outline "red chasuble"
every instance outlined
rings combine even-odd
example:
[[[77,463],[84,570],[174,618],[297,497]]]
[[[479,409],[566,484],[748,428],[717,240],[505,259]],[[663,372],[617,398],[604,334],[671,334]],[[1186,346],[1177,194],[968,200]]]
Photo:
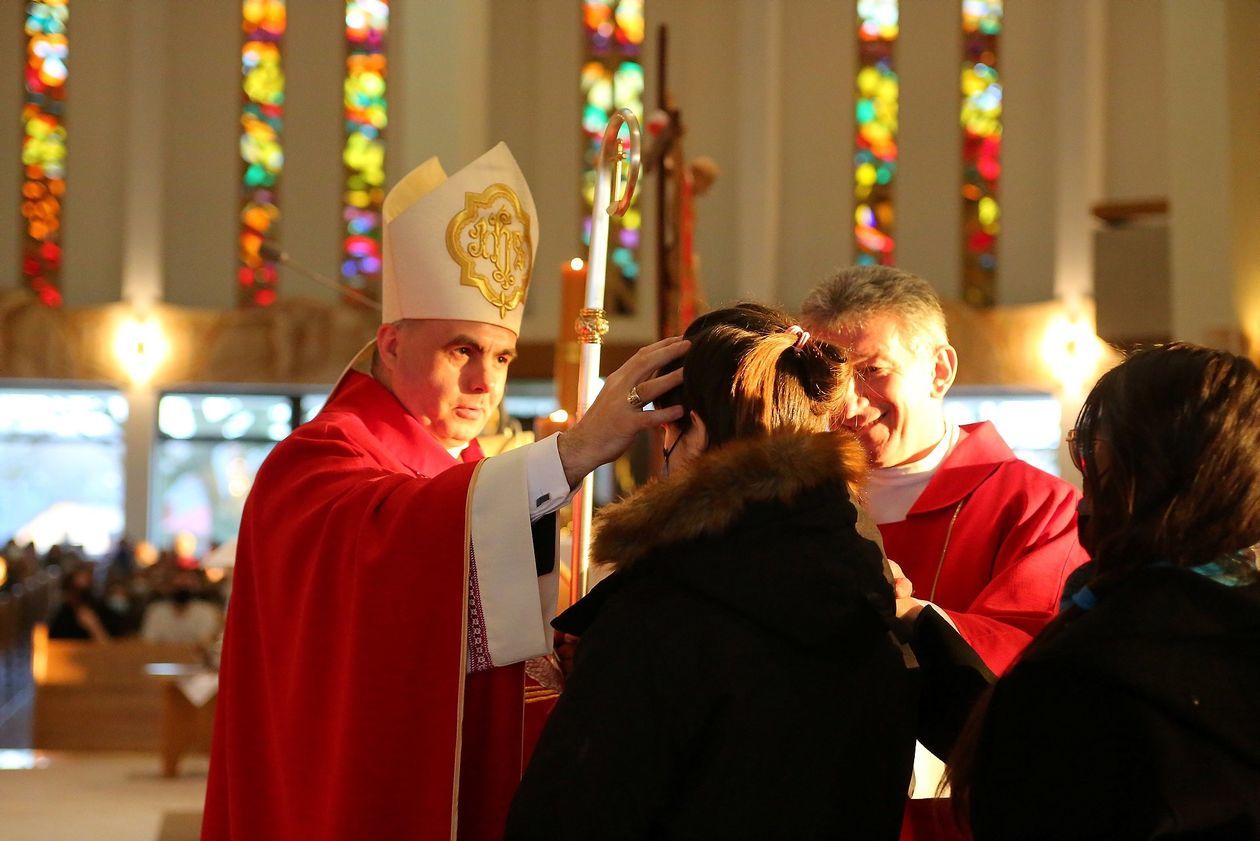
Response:
[[[1076,538],[1076,507],[1080,494],[1068,483],[1019,460],[989,422],[963,426],[960,441],[942,463],[903,521],[879,525],[888,557],[898,562],[915,587],[915,596],[929,600],[945,610],[962,635],[994,672],[1005,672],[1028,643],[1056,614],[1066,577],[1088,559]],[[956,828],[947,799],[909,799],[900,841],[963,841],[967,836]]]
[[[1067,575],[1088,559],[1077,540],[1076,508],[1080,495],[1070,484],[1019,460],[989,422],[963,425],[960,439],[901,522],[879,525],[888,557],[898,562],[915,587],[915,596],[931,601],[946,611],[964,637],[996,673],[1003,673],[1027,644],[1056,614]]]
[[[203,831],[205,841],[356,839],[485,839],[501,837],[503,821],[522,768],[523,667],[493,668],[481,606],[470,514],[480,451],[474,443],[458,462],[374,379],[353,373],[337,389],[320,415],[277,446],[259,471],[243,515],[225,642]],[[530,545],[527,517],[518,538]]]

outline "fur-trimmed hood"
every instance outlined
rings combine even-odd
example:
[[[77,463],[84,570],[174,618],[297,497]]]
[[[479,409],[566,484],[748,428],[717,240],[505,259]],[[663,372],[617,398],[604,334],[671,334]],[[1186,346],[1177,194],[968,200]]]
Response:
[[[608,603],[624,592],[655,606],[648,609],[676,617],[682,603],[702,612],[721,608],[721,615],[752,622],[773,636],[828,658],[868,637],[854,628],[880,629],[893,612],[893,599],[880,548],[859,533],[853,490],[867,463],[862,448],[847,432],[829,433],[783,433],[731,443],[704,454],[672,476],[645,487],[628,499],[602,509],[594,539],[593,557],[616,567],[613,573],[553,623],[560,630],[581,636]]]
[[[626,569],[658,547],[723,533],[732,526],[751,504],[770,502],[791,503],[807,491],[829,483],[844,485],[852,495],[865,473],[867,460],[861,445],[846,431],[826,433],[783,432],[766,437],[737,440],[705,453],[672,476],[651,483],[623,501],[603,507],[596,522],[592,548],[594,562]]]

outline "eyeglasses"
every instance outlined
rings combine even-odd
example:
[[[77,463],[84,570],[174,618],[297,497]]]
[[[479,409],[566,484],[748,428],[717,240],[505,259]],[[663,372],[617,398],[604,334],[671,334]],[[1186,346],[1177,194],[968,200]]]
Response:
[[[1068,433],[1066,440],[1069,457],[1074,467],[1083,474],[1085,470],[1086,459],[1083,450],[1082,442],[1078,437],[1076,428],[1072,428]]]
[[[1106,458],[1100,459],[1095,457],[1098,453],[1098,445],[1108,446],[1108,438],[1092,433],[1084,437],[1078,434],[1078,430],[1074,428],[1069,431],[1066,440],[1070,460],[1077,470],[1084,474],[1086,468],[1091,461],[1095,462],[1094,467],[1102,473],[1106,472]]]

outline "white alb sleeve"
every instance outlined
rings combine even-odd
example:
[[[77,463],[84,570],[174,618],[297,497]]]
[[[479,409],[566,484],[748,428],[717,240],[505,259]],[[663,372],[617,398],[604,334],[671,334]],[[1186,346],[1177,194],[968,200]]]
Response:
[[[568,485],[558,451],[559,432],[528,447],[527,465],[531,518],[535,521],[557,510],[568,502],[574,492]]]
[[[529,476],[532,450],[549,446],[555,455],[555,441],[544,441],[521,447],[485,460],[480,466],[471,492],[471,551],[475,577],[474,592],[470,593],[470,610],[479,616],[489,660],[498,667],[546,654],[552,649],[552,631],[549,623],[556,613],[558,573],[554,567],[549,574],[538,577],[531,528],[535,516]]]

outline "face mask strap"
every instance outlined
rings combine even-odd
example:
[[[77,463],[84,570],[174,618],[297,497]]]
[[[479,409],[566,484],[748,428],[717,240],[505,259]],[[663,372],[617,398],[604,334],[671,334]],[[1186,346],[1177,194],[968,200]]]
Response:
[[[684,429],[678,436],[672,444],[667,448],[662,446],[663,461],[666,468],[668,468],[669,460],[672,453],[677,447],[687,432]]]

